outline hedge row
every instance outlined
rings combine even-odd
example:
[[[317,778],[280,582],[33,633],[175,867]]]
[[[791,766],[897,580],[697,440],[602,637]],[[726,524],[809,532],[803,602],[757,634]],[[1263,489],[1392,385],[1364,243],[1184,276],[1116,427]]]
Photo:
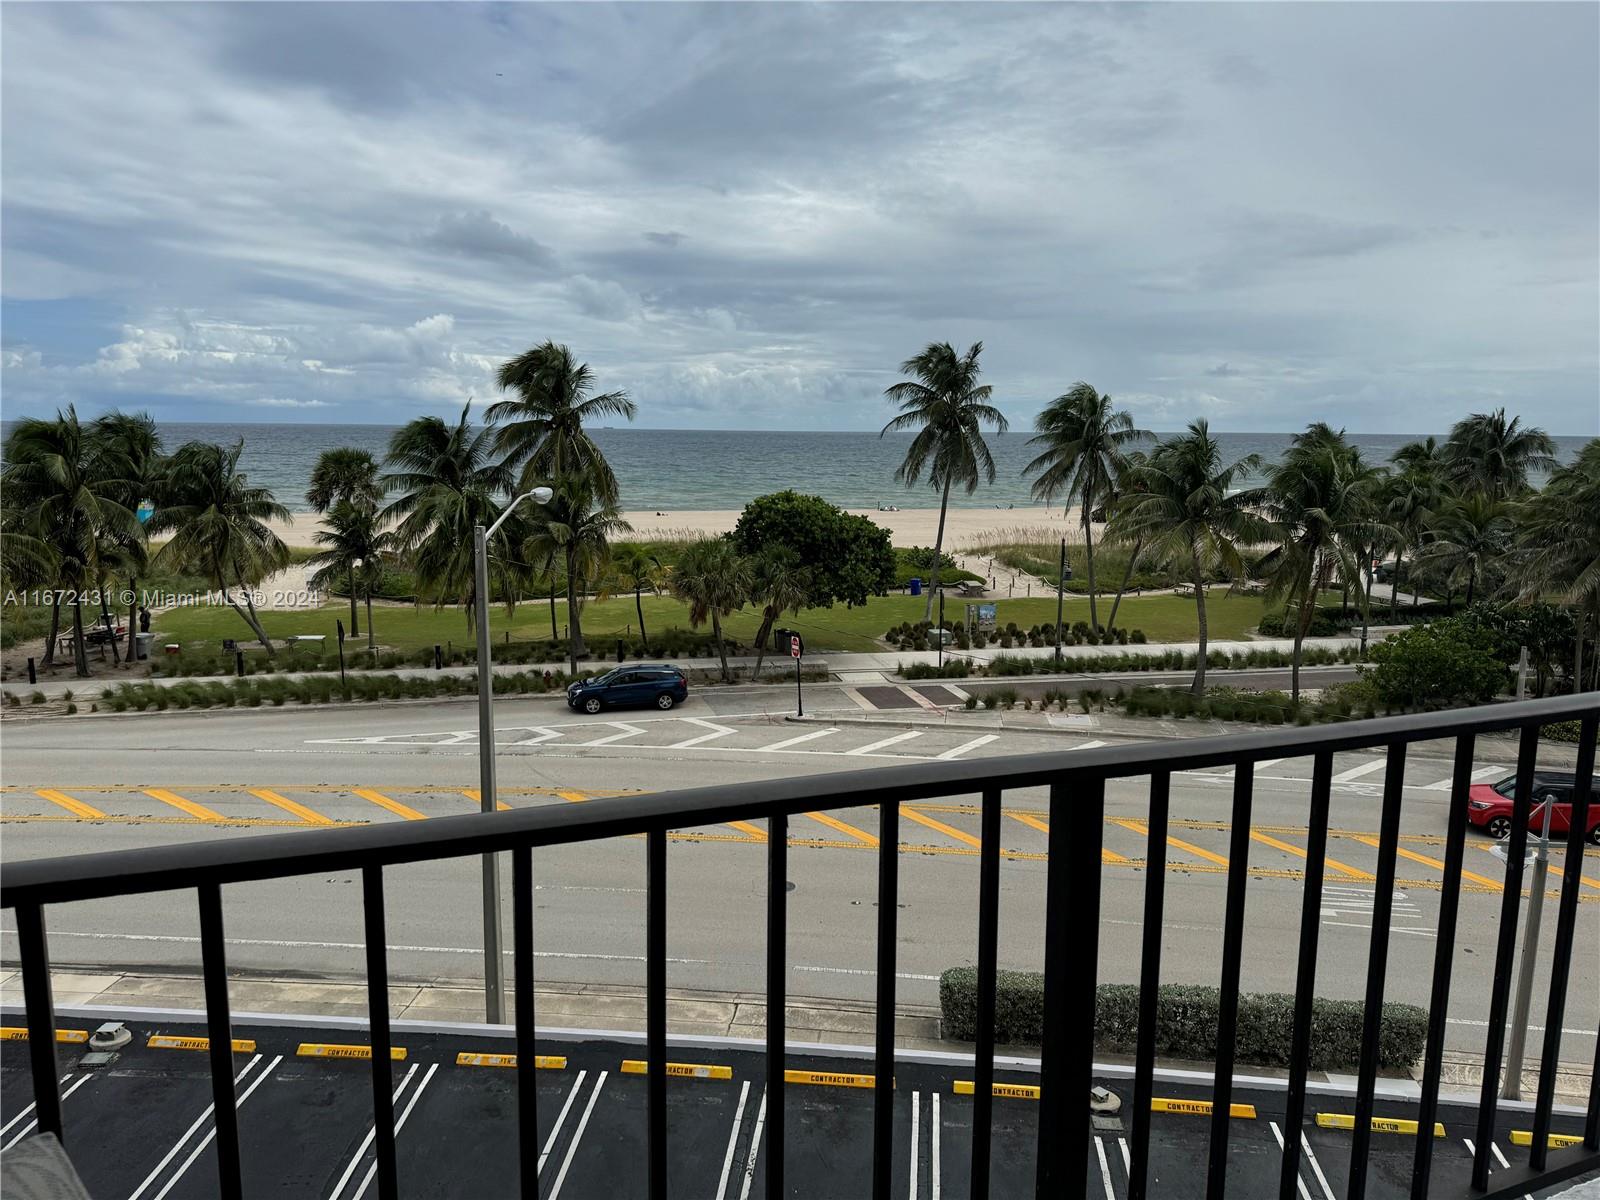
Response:
[[[1062,669],[1078,672],[1137,672],[1171,670],[1194,670],[1198,655],[1175,650],[1163,652],[1134,652],[1064,660],[1059,668],[1052,656],[1027,657],[999,655],[988,663],[986,674],[1005,676],[1058,673]],[[1237,669],[1290,666],[1293,655],[1283,650],[1263,649],[1244,652],[1210,651],[1207,656],[1208,668]],[[1357,647],[1330,648],[1314,646],[1302,649],[1302,665],[1308,666],[1357,663],[1363,661]]]
[[[1186,985],[1161,985],[1157,998],[1156,1054],[1168,1057],[1207,1061],[1215,1060],[1221,992],[1218,988]],[[1234,1043],[1238,1063],[1261,1066],[1289,1066],[1294,998],[1284,994],[1241,993]],[[1309,1069],[1328,1070],[1354,1067],[1359,1063],[1364,1002],[1318,998],[1313,1001]],[[1035,1046],[1041,1042],[1044,1007],[1043,976],[1037,972],[998,972],[995,1037],[998,1044]],[[1129,1054],[1137,1048],[1139,989],[1136,985],[1108,984],[1097,988],[1095,1047],[1103,1052]],[[1378,1064],[1389,1069],[1407,1069],[1423,1055],[1427,1031],[1427,1013],[1414,1005],[1390,1002],[1383,1005]],[[941,973],[940,994],[944,1037],[959,1040],[975,1039],[977,969],[961,966]]]
[[[327,675],[298,679],[280,678],[216,680],[163,686],[149,683],[123,683],[101,694],[101,703],[111,712],[197,708],[281,706],[291,700],[303,704],[355,701],[376,701],[476,694],[477,680],[472,676],[406,676],[365,673],[350,675],[343,687],[336,676]],[[542,673],[520,672],[493,676],[495,694],[531,694],[563,689],[568,679],[564,673],[552,673],[548,683]]]

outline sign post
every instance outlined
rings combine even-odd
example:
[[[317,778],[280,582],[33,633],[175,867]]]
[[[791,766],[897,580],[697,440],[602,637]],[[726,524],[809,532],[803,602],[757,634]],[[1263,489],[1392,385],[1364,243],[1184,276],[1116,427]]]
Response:
[[[803,717],[802,668],[801,658],[802,660],[803,646],[801,636],[797,633],[790,633],[790,652],[795,662],[796,672],[797,704],[797,717]]]

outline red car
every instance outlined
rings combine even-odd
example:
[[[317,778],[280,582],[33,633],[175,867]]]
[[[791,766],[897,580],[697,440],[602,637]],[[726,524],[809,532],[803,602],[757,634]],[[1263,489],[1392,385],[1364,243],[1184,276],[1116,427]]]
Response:
[[[1543,829],[1545,803],[1552,804],[1549,834],[1566,836],[1571,824],[1573,794],[1576,778],[1575,773],[1538,770],[1534,774],[1529,828],[1535,835]],[[1496,839],[1503,839],[1510,835],[1516,780],[1514,773],[1492,784],[1475,784],[1470,787],[1468,799],[1468,820]],[[1587,823],[1587,841],[1600,846],[1600,778],[1596,778],[1592,788]]]

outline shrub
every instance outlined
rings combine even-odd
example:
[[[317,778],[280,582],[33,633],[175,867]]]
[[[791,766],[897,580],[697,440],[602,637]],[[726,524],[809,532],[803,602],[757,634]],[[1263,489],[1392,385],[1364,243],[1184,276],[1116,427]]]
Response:
[[[77,704],[69,702],[66,709],[67,715],[72,715],[78,712]]]
[[[1579,739],[1580,729],[1580,722],[1576,720],[1547,724],[1541,728],[1541,737],[1546,740],[1576,743]]]
[[[45,695],[39,691],[35,691],[30,694],[29,703],[35,705],[45,704],[46,699]]]
[[[969,693],[964,700],[964,706],[967,711],[974,711],[977,705],[977,697]]]
[[[1412,626],[1372,647],[1371,657],[1376,665],[1365,672],[1385,706],[1405,709],[1442,707],[1487,702],[1507,685],[1507,667],[1497,658],[1492,634],[1463,618],[1445,618],[1428,625]]]
[[[898,668],[898,673],[905,679],[953,678],[967,678],[972,670],[966,660],[953,660],[946,663],[941,667],[934,664],[914,663],[907,666],[903,665]]]
[[[1168,984],[1158,988],[1156,1042],[1157,1056],[1205,1060],[1215,1059],[1221,991],[1213,987]],[[1235,1040],[1237,1061],[1253,1065],[1281,1067],[1289,1065],[1294,998],[1277,992],[1240,994]],[[1313,1000],[1310,1070],[1335,1070],[1357,1066],[1361,1047],[1364,1002],[1318,998]],[[1039,1045],[1044,1013],[1043,975],[1033,972],[1000,971],[997,979],[995,1037],[1000,1044]],[[1136,985],[1106,984],[1097,989],[1095,1048],[1110,1053],[1129,1054],[1137,1048],[1140,989]],[[1413,1066],[1424,1050],[1427,1032],[1427,1013],[1414,1005],[1384,1003],[1379,1044],[1379,1065],[1390,1070]],[[975,1038],[977,974],[975,968],[959,967],[941,973],[940,994],[944,1037],[958,1040]]]

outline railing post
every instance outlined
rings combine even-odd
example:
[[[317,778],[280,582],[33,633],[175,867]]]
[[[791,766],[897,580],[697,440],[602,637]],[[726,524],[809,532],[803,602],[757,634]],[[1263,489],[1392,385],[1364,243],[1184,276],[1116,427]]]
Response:
[[[892,1182],[896,993],[896,960],[899,838],[899,801],[879,803],[879,864],[875,1033],[875,1073],[873,1127],[872,1200],[890,1200]]]
[[[1000,828],[1002,793],[998,788],[986,788],[982,795],[980,826],[980,859],[977,945],[977,1004],[974,1058],[974,1096],[970,1188],[970,1200],[988,1200],[991,1157],[999,902]]]
[[[52,1134],[64,1142],[56,1036],[47,942],[42,909],[38,904],[17,905],[16,917],[26,1016],[29,1033],[29,1055],[38,1130]]]
[[[769,1200],[784,1200],[785,1100],[787,937],[786,933],[788,816],[779,814],[770,818],[768,824],[768,862],[766,1056],[767,1091],[766,1168],[766,1195]]]
[[[648,1194],[651,1200],[667,1200],[666,1092],[666,887],[667,832],[665,828],[651,828],[647,835],[647,1134]]]
[[[1221,1200],[1225,1196],[1229,1129],[1242,953],[1253,791],[1254,761],[1239,759],[1235,766],[1220,986],[1217,1055],[1214,1077],[1206,1191],[1207,1200]]]
[[[1168,820],[1170,795],[1170,773],[1162,769],[1151,775],[1144,894],[1138,1035],[1136,1051],[1128,1200],[1145,1200],[1148,1176],[1148,1157],[1156,1032],[1158,1018]]]
[[[207,1018],[220,1195],[226,1200],[242,1200],[242,1172],[237,1121],[237,1103],[231,1032],[231,1022],[220,886],[209,882],[198,887],[199,915],[204,990]]]
[[[371,1078],[374,1112],[374,1153],[379,1196],[383,1200],[397,1200],[398,1193],[393,1102],[393,1073],[390,1049],[392,1040],[389,1010],[383,874],[382,866],[368,866],[362,870],[362,888],[365,929],[371,1059]]]
[[[538,1170],[539,1144],[537,1117],[537,1092],[534,959],[533,940],[533,889],[531,848],[523,844],[512,851],[514,1011],[518,1060],[517,1088],[520,1194],[524,1200],[539,1200]]]

